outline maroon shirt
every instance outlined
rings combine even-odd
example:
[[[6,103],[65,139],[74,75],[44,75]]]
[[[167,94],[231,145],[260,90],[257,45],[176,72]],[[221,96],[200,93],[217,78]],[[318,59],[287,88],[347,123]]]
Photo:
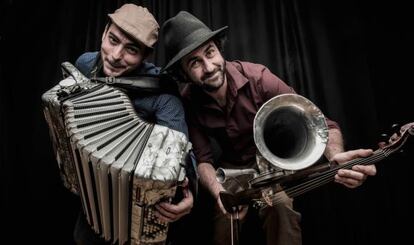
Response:
[[[255,116],[259,108],[267,101],[277,95],[288,93],[295,93],[295,91],[276,76],[270,72],[268,68],[262,65],[245,62],[237,61],[230,62],[226,60],[226,73],[228,86],[226,107],[222,108],[198,86],[191,84],[187,84],[182,91],[188,122],[190,139],[193,145],[195,155],[198,163],[207,162],[211,163],[215,165],[221,161],[227,162],[239,167],[249,165],[255,160],[256,150],[253,135],[253,124]],[[335,122],[328,120],[328,124],[329,128],[339,128]],[[213,137],[221,149],[212,148],[216,146],[210,142]],[[213,152],[219,152],[221,156],[213,156]]]

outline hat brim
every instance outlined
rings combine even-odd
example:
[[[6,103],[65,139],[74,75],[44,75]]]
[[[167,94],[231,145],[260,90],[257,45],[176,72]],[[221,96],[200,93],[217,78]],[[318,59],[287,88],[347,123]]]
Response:
[[[162,68],[160,72],[166,71],[167,70],[173,66],[176,62],[196,49],[209,40],[218,35],[224,32],[228,27],[229,26],[225,26],[215,31],[209,33],[209,34],[202,37],[190,45],[183,49],[174,56],[167,64],[167,65]]]

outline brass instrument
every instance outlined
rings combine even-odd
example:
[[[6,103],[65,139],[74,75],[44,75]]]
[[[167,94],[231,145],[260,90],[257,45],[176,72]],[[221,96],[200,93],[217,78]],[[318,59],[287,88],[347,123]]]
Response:
[[[303,175],[307,175],[314,171],[309,171],[309,167],[319,160],[325,150],[328,139],[328,129],[325,117],[318,107],[309,100],[302,96],[297,94],[284,94],[275,97],[263,104],[256,114],[253,127],[254,139],[256,146],[258,150],[256,162],[258,170],[254,169],[227,169],[219,168],[216,173],[217,180],[226,187],[226,182],[230,179],[248,179],[246,184],[243,187],[246,200],[250,199],[261,198],[265,193],[274,192],[273,188],[279,183],[287,180],[291,180]],[[229,206],[236,205],[235,200],[229,197],[233,194],[224,192],[220,194],[224,205]],[[241,204],[239,199],[237,204]],[[300,171],[306,169],[306,171]]]
[[[333,181],[338,169],[352,169],[353,166],[374,164],[386,158],[395,152],[399,152],[410,136],[414,136],[414,122],[403,125],[399,132],[394,135],[386,142],[381,142],[378,149],[374,151],[372,155],[343,162],[339,165],[329,162],[313,165],[322,156],[328,141],[328,130],[326,120],[323,114],[312,102],[297,94],[285,94],[274,97],[263,105],[256,114],[253,127],[255,144],[258,150],[256,162],[258,170],[254,169],[231,170],[227,169],[218,169],[216,173],[217,179],[227,190],[220,193],[220,198],[226,210],[232,213],[235,206],[247,204],[252,200],[258,207],[267,205],[272,206],[282,202],[281,191],[290,197],[295,197]],[[226,188],[229,184],[233,188]],[[234,188],[235,183],[238,187]]]

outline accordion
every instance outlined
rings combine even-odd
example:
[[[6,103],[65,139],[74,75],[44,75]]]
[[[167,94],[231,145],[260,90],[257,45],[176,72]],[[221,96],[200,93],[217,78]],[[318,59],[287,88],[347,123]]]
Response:
[[[184,134],[166,127],[146,122],[138,117],[127,95],[120,90],[106,84],[95,83],[85,77],[69,63],[65,62],[62,66],[66,78],[57,85],[43,94],[42,98],[44,115],[46,119],[63,183],[65,187],[80,196],[84,213],[91,227],[106,240],[119,244],[165,244],[169,224],[159,220],[154,214],[154,205],[161,201],[171,201],[175,194],[178,183],[184,179],[185,175],[184,167],[191,145]]]

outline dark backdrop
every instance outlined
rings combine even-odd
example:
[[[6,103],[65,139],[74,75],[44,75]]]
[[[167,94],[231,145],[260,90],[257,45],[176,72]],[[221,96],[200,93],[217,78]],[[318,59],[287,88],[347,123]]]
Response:
[[[413,49],[412,28],[413,17],[408,2],[394,1],[383,4],[349,0],[329,1],[317,0],[309,1],[289,0],[265,1],[219,0],[149,1],[134,1],[148,7],[161,24],[180,10],[190,11],[214,29],[227,25],[229,29],[225,55],[229,60],[238,59],[264,64],[300,93],[310,98],[331,118],[341,124],[347,148],[376,147],[380,135],[394,123],[404,124],[414,119],[411,83]],[[0,90],[1,200],[0,219],[2,223],[1,238],[18,242],[52,242],[56,244],[72,244],[72,230],[79,208],[79,200],[62,187],[42,111],[40,96],[61,79],[60,62],[74,61],[83,51],[98,50],[107,12],[111,12],[126,1],[95,0],[33,1],[2,0],[0,7],[0,71],[1,83]],[[411,223],[413,213],[409,199],[413,157],[412,148],[407,147],[405,153],[389,158],[378,165],[378,175],[370,179],[361,187],[352,191],[332,183],[296,199],[296,206],[303,216],[302,225],[305,244],[369,244],[387,241],[401,242],[411,238],[410,230],[402,222]],[[162,66],[165,62],[163,46],[159,43],[152,60]]]

